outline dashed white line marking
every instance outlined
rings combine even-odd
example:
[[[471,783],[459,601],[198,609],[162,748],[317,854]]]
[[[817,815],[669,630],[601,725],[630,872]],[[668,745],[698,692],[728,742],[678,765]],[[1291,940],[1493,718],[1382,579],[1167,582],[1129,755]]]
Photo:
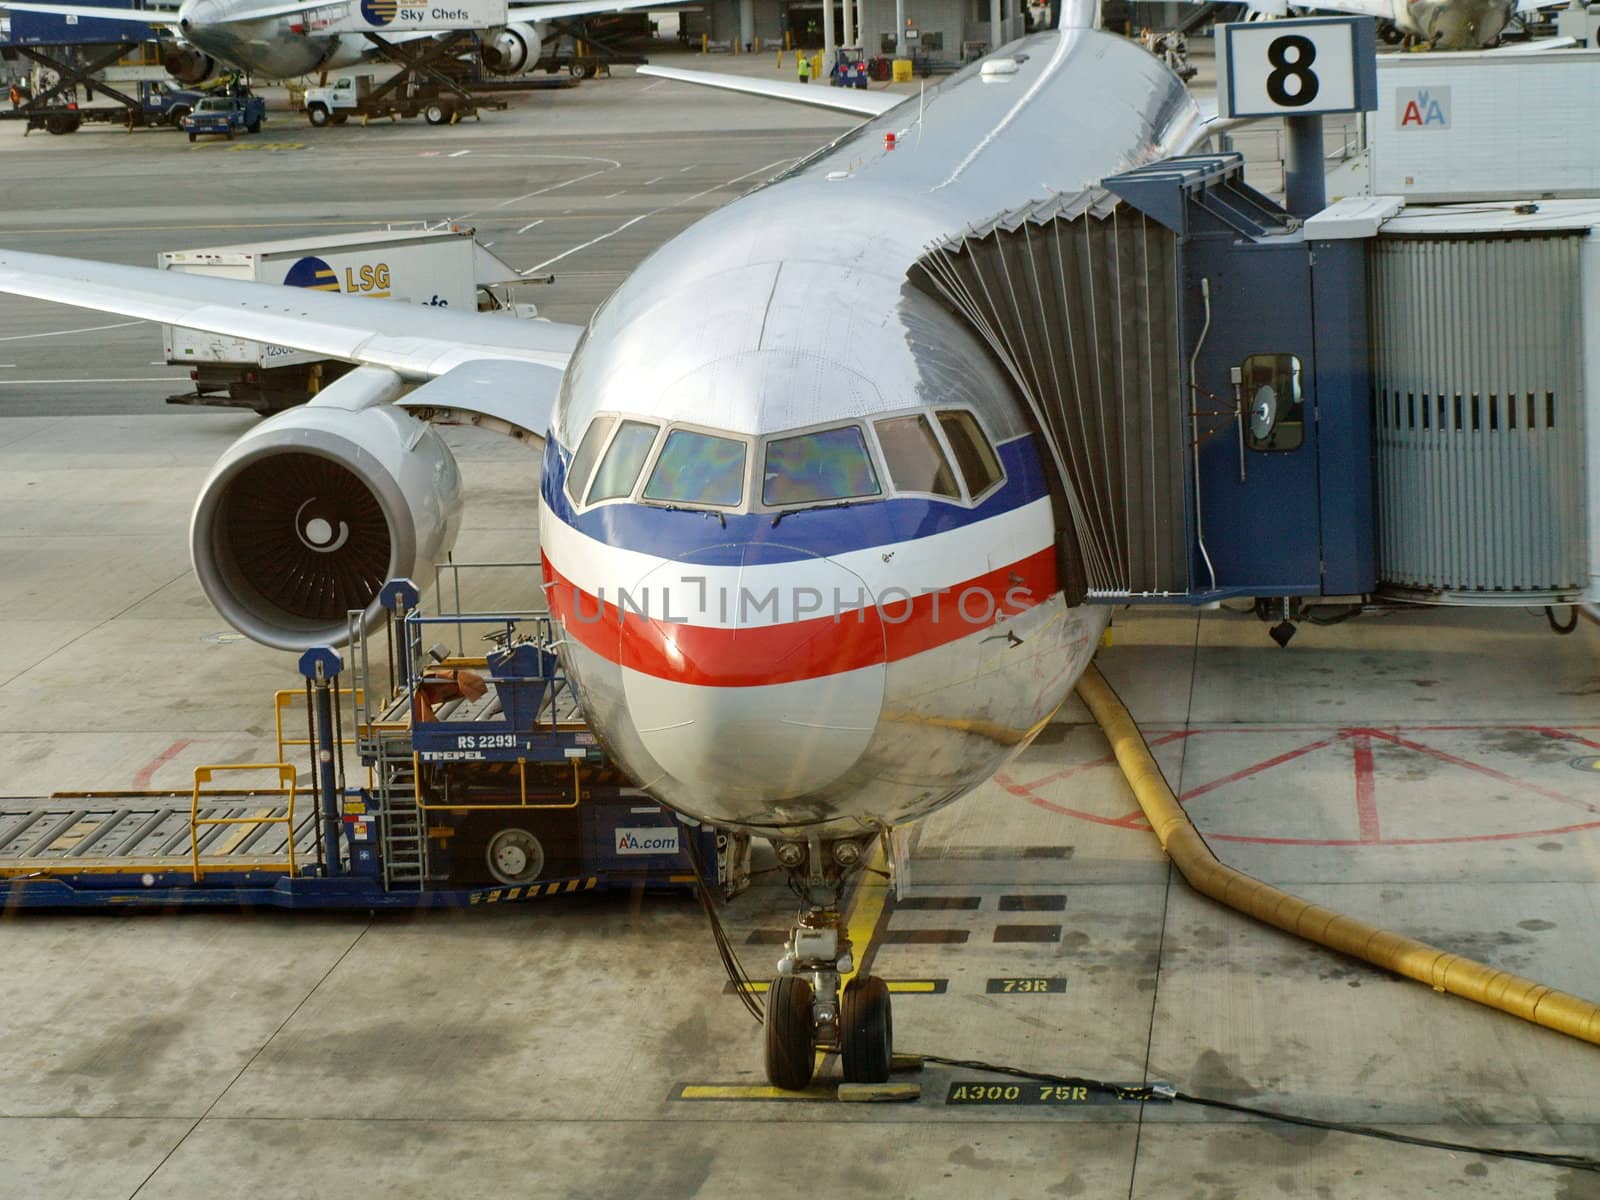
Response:
[[[570,179],[534,190],[512,198],[497,204],[495,208],[504,208],[523,200],[548,193],[603,173],[608,170],[619,168],[621,164],[614,162],[612,166],[601,168]]]
[[[658,176],[645,182],[644,186],[648,186],[660,181],[662,179],[666,176]]]
[[[0,368],[9,369],[14,369],[17,364],[13,363],[0,363]]]
[[[722,183],[716,184],[681,200],[655,208],[632,218],[613,229],[520,272],[525,277],[571,255],[605,240],[652,216],[683,205],[723,188],[769,171],[778,166],[795,161],[791,158],[783,158]]]
[[[625,189],[610,194],[604,197],[604,198],[608,200],[625,194]]]
[[[521,234],[543,223],[543,219],[537,219],[525,225],[517,230],[517,234]]]
[[[679,173],[685,173],[693,169],[699,164],[690,164],[679,169]]]
[[[451,153],[446,157],[454,158],[463,156],[471,153],[471,149],[464,149],[459,151]]]
[[[641,89],[641,93],[650,91],[670,81],[664,80],[658,80]]]
[[[102,331],[134,326],[145,322],[139,321],[126,321],[98,326],[38,333],[14,335],[0,337],[0,342],[5,342],[59,336],[69,336],[75,334]]]

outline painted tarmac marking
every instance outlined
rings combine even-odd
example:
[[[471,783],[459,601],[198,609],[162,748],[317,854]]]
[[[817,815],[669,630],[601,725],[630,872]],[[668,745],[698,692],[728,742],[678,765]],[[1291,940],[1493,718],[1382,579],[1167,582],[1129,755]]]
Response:
[[[1202,736],[1243,735],[1322,734],[1314,740],[1185,791],[1178,798],[1183,804],[1326,748],[1345,745],[1351,746],[1358,838],[1316,838],[1264,836],[1206,831],[1208,840],[1247,844],[1337,847],[1371,845],[1432,845],[1489,842],[1552,836],[1600,828],[1600,820],[1529,830],[1417,838],[1383,837],[1379,825],[1372,742],[1380,741],[1580,811],[1600,816],[1600,805],[1565,794],[1402,735],[1453,732],[1475,733],[1510,732],[1537,733],[1556,742],[1569,741],[1600,750],[1600,744],[1575,732],[1595,729],[1587,724],[1564,729],[1549,726],[1403,725],[1388,728],[1350,727],[1335,730],[1263,726],[1208,728],[1171,731],[1148,741],[1151,747]],[[1044,776],[1024,785],[1003,772],[995,779],[1007,792],[1038,807],[1101,825],[1132,830],[1149,829],[1140,809],[1116,817],[1087,812],[1056,803],[1038,794],[1038,788],[1085,770],[1115,762],[1107,756]]]
[[[1067,897],[1061,894],[1018,894],[1014,895],[1001,895],[997,908],[1002,912],[1056,912],[1065,910]]]
[[[1066,1106],[1103,1105],[1147,1102],[1141,1099],[1124,1099],[1112,1093],[1077,1085],[1037,1083],[1000,1084],[978,1080],[951,1080],[944,1103],[948,1106]],[[1110,1086],[1134,1089],[1170,1086],[1163,1084],[1133,1084],[1110,1084]],[[1171,1102],[1169,1097],[1149,1097],[1150,1102]]]
[[[646,181],[642,186],[649,186],[661,181],[666,176],[658,176]]]
[[[789,1091],[769,1085],[683,1084],[676,1089],[673,1099],[692,1101],[777,1101],[800,1102],[835,1102],[837,1098],[833,1084],[814,1085],[803,1091]]]
[[[602,198],[609,200],[625,194],[626,188],[610,194]]]
[[[613,169],[620,168],[621,164],[612,160],[592,160],[608,162],[612,165],[594,170],[570,179],[536,189],[497,204],[494,208],[504,208],[523,200],[558,190]]]
[[[189,746],[196,744],[198,739],[179,739],[171,744],[135,774],[132,786],[139,790],[148,789],[156,772],[164,765],[173,759]]]
[[[1008,943],[1058,943],[1061,938],[1062,927],[1057,924],[1017,924],[1013,925],[997,925],[993,934],[993,942],[997,944]]]
[[[142,321],[125,321],[105,325],[27,334],[11,335],[0,337],[0,342],[7,342],[51,337],[68,336],[81,333],[96,332],[133,326],[146,323]]]
[[[446,157],[455,158],[464,156],[471,153],[471,149],[464,149],[459,151],[451,153]]]
[[[1067,982],[1066,977],[992,977],[987,980],[985,994],[1027,995],[1032,994],[1065,994]]]
[[[522,276],[528,276],[558,261],[610,238],[650,217],[687,204],[695,200],[793,160],[789,158],[783,158],[724,182],[702,190],[687,198],[664,205],[634,217],[611,230],[522,271]]]
[[[535,227],[543,223],[543,219],[537,219],[523,226],[517,230],[517,234],[522,234]]]
[[[960,929],[911,929],[907,930],[886,930],[881,938],[882,944],[905,945],[965,945],[969,939],[971,931]]]
[[[886,979],[885,982],[891,994],[898,995],[945,995],[948,990],[948,978],[926,978],[924,979]],[[749,989],[753,994],[764,995],[770,990],[770,980],[752,980]],[[736,988],[731,980],[725,983],[723,989],[724,994],[736,994]]]
[[[981,908],[981,896],[917,896],[915,897],[904,897],[896,901],[896,909],[903,911],[947,911],[952,910],[971,911]]]

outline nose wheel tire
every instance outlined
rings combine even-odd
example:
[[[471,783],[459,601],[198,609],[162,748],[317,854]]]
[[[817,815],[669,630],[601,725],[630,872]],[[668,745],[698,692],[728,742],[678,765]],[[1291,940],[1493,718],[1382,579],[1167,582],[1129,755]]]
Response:
[[[520,885],[538,880],[544,869],[546,856],[541,842],[532,834],[517,827],[499,830],[488,842],[485,855],[488,870],[495,880],[504,884]]]
[[[767,995],[764,1023],[766,1074],[771,1084],[782,1089],[796,1091],[805,1089],[811,1081],[814,1068],[813,1037],[813,988],[807,979],[791,976],[781,976],[773,981]]]
[[[890,996],[885,980],[874,976],[856,976],[843,989],[840,1017],[842,1062],[844,1081],[854,1083],[883,1083],[889,1080],[892,1063],[892,1022]]]

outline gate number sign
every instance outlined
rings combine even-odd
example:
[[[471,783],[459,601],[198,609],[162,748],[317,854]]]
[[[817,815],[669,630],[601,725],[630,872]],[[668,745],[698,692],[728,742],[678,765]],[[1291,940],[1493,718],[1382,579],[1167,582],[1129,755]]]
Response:
[[[1369,17],[1336,17],[1229,24],[1219,27],[1219,116],[1228,117],[1302,116],[1376,110],[1377,101],[1375,21]]]

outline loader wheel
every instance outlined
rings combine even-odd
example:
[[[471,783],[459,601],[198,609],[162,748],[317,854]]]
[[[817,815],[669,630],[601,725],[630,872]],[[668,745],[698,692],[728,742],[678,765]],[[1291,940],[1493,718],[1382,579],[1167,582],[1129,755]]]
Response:
[[[451,115],[450,110],[440,103],[430,103],[423,111],[425,121],[430,125],[439,126],[447,123]]]

